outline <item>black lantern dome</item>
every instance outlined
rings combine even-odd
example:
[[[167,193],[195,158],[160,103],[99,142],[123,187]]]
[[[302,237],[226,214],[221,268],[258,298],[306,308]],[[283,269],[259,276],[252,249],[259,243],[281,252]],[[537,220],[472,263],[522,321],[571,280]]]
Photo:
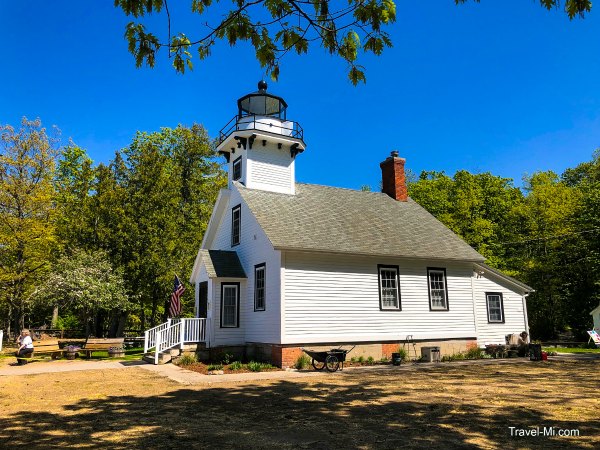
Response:
[[[248,94],[238,99],[238,112],[239,118],[247,116],[268,116],[277,118],[281,120],[286,120],[286,116],[287,104],[283,98],[267,93],[267,83],[261,80],[258,84],[258,91],[253,93]]]

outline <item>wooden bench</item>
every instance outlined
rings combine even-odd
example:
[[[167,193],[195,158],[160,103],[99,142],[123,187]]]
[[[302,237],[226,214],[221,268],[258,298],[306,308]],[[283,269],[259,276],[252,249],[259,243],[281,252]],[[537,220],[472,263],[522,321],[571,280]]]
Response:
[[[35,360],[39,360],[39,358],[34,358],[34,355],[46,354],[51,356],[52,359],[55,359],[62,355],[62,350],[60,349],[58,339],[48,339],[50,340],[33,341],[34,348],[34,352],[21,356],[17,358],[19,360],[24,359]]]
[[[101,351],[106,353],[112,347],[123,348],[124,344],[124,338],[88,338],[85,343],[84,348],[80,351],[86,354],[87,357],[90,358],[93,352]]]

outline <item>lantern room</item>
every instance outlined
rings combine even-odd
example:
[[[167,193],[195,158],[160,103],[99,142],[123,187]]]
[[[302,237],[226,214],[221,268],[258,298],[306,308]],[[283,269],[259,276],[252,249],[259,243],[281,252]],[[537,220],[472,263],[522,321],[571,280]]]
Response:
[[[294,163],[297,155],[305,150],[303,130],[299,123],[287,119],[287,104],[283,98],[267,92],[267,83],[261,80],[258,84],[258,91],[244,95],[237,100],[238,112],[219,133],[217,151],[227,159],[229,171],[229,183],[236,181],[249,188],[260,189],[293,194],[295,190]]]

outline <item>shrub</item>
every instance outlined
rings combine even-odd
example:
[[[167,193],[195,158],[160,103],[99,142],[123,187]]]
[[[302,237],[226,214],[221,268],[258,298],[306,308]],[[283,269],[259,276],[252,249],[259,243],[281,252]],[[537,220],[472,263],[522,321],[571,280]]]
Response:
[[[357,362],[358,362],[358,357],[352,357],[350,361],[354,363]]]
[[[223,369],[223,365],[221,364],[212,364],[207,367],[208,372],[209,371],[221,370]]]
[[[309,367],[311,362],[311,360],[308,355],[304,354],[301,354],[297,359],[294,367],[299,370],[305,369]]]
[[[185,354],[180,358],[179,358],[176,364],[180,366],[187,366],[192,365],[197,363],[197,358],[195,354]]]
[[[384,356],[384,358],[383,356],[380,360],[381,363],[385,363],[389,362],[389,359],[388,358]]]
[[[465,353],[458,352],[450,355],[444,356],[442,358],[442,362],[447,362],[459,360],[464,360],[465,358]]]
[[[219,362],[220,362],[225,365],[230,364],[230,362],[232,362],[234,356],[232,355],[234,354],[226,353],[222,353],[219,358]]]
[[[359,356],[361,357],[358,357],[357,361],[360,363],[363,363],[365,360],[363,356]]]
[[[247,367],[250,371],[255,372],[259,372],[263,370],[275,368],[271,364],[252,361],[247,364]]]
[[[480,348],[475,344],[470,344],[467,346],[467,350],[464,356],[465,356],[466,359],[479,359],[483,358],[483,350]]]
[[[240,370],[245,366],[239,361],[235,361],[228,366],[230,370],[235,371]]]
[[[374,358],[371,356],[369,356],[366,361],[367,364],[369,365],[373,365],[374,363]]]

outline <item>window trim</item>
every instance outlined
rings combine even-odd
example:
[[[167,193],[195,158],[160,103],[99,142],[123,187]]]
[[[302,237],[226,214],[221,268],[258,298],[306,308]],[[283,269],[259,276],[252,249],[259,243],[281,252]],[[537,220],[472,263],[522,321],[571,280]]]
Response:
[[[242,171],[243,167],[242,162],[242,155],[241,155],[233,161],[232,166],[232,180],[235,181],[239,180],[243,177],[243,173]],[[235,178],[235,169],[236,163],[239,163],[239,177]]]
[[[391,265],[377,264],[378,283],[379,305],[380,311],[402,311],[401,298],[400,275],[399,265]],[[383,304],[382,288],[381,283],[381,273],[382,269],[392,269],[396,271],[396,287],[397,291],[398,307],[384,307]]]
[[[254,311],[266,311],[266,263],[261,263],[254,266]],[[257,308],[257,277],[256,275],[258,270],[262,269],[263,273],[263,304],[262,308]]]
[[[221,285],[220,313],[220,328],[240,328],[240,323],[239,319],[240,317],[240,282],[222,282]],[[224,305],[224,293],[225,287],[230,287],[232,286],[236,287],[236,326],[227,325],[223,325]]]
[[[501,292],[485,292],[486,304],[487,315],[488,319],[488,323],[493,324],[504,324],[505,322],[504,306],[503,295]],[[491,320],[490,316],[489,297],[492,295],[499,296],[500,300],[501,321],[495,320]]]
[[[231,247],[234,247],[240,244],[241,240],[241,204],[237,204],[239,205],[233,207],[231,211],[232,211],[231,216]],[[237,242],[234,242],[234,232],[235,212],[239,210],[238,229]]]
[[[449,303],[448,288],[446,268],[436,267],[427,267],[427,287],[429,299],[429,311],[449,311]],[[430,277],[430,273],[434,271],[437,272],[442,272],[443,274],[444,285],[445,297],[445,308],[433,307],[432,308],[431,286]]]

